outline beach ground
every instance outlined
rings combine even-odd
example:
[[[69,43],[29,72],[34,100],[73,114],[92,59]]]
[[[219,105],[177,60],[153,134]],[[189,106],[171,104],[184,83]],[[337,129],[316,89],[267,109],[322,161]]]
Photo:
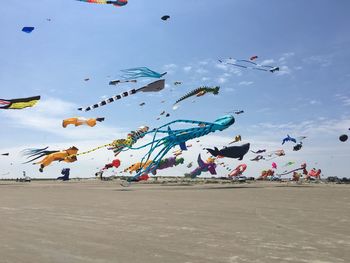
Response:
[[[126,188],[121,187],[117,181],[106,182],[90,180],[63,182],[47,181],[26,183],[0,182],[0,262],[51,262],[97,263],[118,262],[148,262],[152,263],[165,262],[225,262],[229,263],[242,262],[283,262],[326,263],[350,262],[350,185],[320,184],[265,183],[257,182],[248,184],[152,185],[132,185]]]

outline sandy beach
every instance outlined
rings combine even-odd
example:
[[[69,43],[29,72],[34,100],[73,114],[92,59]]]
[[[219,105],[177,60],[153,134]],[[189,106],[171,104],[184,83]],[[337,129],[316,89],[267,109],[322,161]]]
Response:
[[[350,228],[349,185],[317,184],[296,185],[289,183],[267,183],[257,182],[249,184],[221,185],[208,184],[204,185],[133,185],[127,188],[122,187],[116,182],[87,181],[53,182],[47,181],[26,183],[0,182],[0,203],[1,223],[0,262],[153,262],[308,262],[312,263],[337,262],[350,262]]]

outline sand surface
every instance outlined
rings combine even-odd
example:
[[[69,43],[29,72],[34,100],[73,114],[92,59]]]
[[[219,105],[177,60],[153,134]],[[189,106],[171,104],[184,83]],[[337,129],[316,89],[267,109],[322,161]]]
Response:
[[[242,262],[305,262],[316,263],[333,262],[350,262],[350,185],[313,184],[300,186],[282,183],[257,183],[237,185],[197,185],[193,186],[159,185],[134,185],[128,188],[123,188],[116,182],[86,181],[72,182],[34,182],[28,183],[0,182],[0,262],[50,262],[81,263],[98,262],[177,262],[225,262],[229,263]]]

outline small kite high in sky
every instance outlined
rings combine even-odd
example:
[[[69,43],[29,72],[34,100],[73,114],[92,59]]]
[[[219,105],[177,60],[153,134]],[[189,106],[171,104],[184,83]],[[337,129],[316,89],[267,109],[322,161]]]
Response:
[[[116,0],[112,1],[104,0],[76,0],[78,1],[90,3],[101,4],[111,4],[117,7],[125,6],[128,2],[128,0]]]
[[[40,96],[33,96],[35,97],[21,98],[8,100],[4,99],[0,99],[0,109],[21,109],[29,107],[32,107],[37,104],[37,103],[40,99]]]
[[[23,27],[22,30],[22,32],[28,33],[28,34],[32,32],[35,28],[33,27]]]
[[[257,70],[263,71],[270,72],[272,73],[280,70],[281,69],[277,66],[265,65],[259,64],[253,61],[254,60],[258,58],[257,56],[252,56],[249,60],[245,59],[237,59],[233,58],[221,59],[218,60],[220,63],[235,66],[241,68]]]
[[[169,19],[171,17],[169,15],[165,15],[160,18],[164,21],[165,21]]]
[[[63,128],[65,128],[69,125],[75,125],[75,127],[83,125],[88,125],[86,126],[94,127],[95,126],[97,122],[101,122],[105,120],[105,118],[89,118],[89,119],[81,117],[72,117],[74,118],[70,118],[63,120],[62,124]]]

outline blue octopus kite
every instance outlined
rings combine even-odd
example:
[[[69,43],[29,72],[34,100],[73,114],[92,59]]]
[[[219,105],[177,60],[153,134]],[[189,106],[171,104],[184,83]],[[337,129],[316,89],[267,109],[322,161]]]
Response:
[[[151,169],[156,169],[163,158],[169,151],[169,150],[179,144],[181,150],[187,150],[186,141],[196,138],[201,137],[213,132],[220,131],[224,130],[231,126],[236,121],[232,115],[227,115],[217,119],[213,122],[207,122],[191,120],[179,120],[173,121],[145,134],[153,134],[153,141],[142,146],[135,148],[128,148],[130,149],[137,150],[145,148],[150,146],[149,150],[142,159],[140,163],[145,163],[149,160],[152,154],[157,148],[162,147],[162,148],[156,155],[152,160],[152,164],[147,167],[143,169],[140,169],[136,175],[128,181],[137,181],[138,178],[144,174],[148,174]],[[173,130],[169,126],[176,123],[180,123],[201,124],[201,126],[192,128]],[[159,133],[162,134],[167,134],[167,136],[158,139],[156,138]]]
[[[156,72],[146,67],[135,67],[137,68],[133,68],[121,70],[124,74],[122,77],[127,80],[130,79],[135,79],[144,77],[147,78],[160,78],[167,74],[167,72],[161,73]]]

